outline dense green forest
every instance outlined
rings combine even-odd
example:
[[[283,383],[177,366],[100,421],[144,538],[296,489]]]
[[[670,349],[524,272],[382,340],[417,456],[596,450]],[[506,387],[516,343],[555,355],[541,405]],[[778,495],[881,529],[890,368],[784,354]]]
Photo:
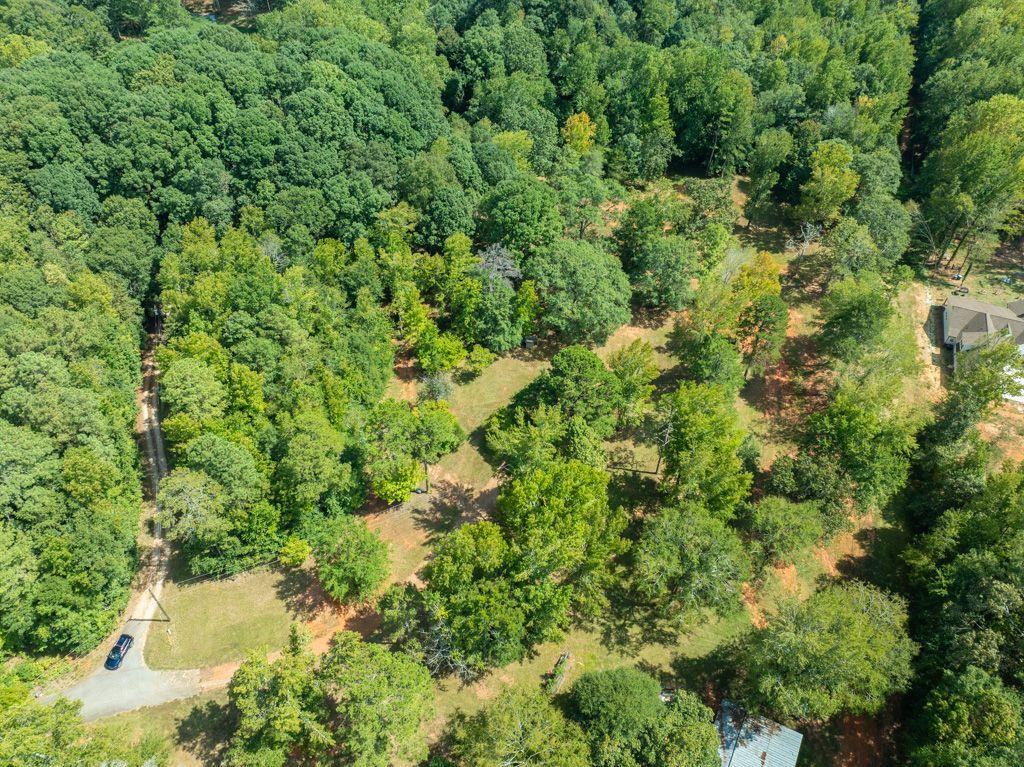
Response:
[[[145,318],[157,326],[162,425],[173,469],[159,484],[160,519],[192,577],[230,575],[264,563],[296,568],[312,556],[321,587],[342,605],[377,599],[380,628],[369,640],[345,631],[319,656],[298,626],[278,659],[252,655],[230,682],[231,733],[222,760],[238,767],[308,764],[582,767],[714,767],[719,761],[712,711],[694,688],[661,702],[662,681],[639,669],[588,670],[561,694],[511,686],[476,714],[455,718],[427,752],[436,678],[471,682],[579,626],[622,620],[664,639],[740,610],[745,585],[873,514],[895,515],[908,537],[893,572],[829,583],[722,647],[710,686],[754,710],[798,726],[894,710],[904,720],[898,758],[914,767],[1011,766],[1024,760],[1021,622],[1024,618],[1024,475],[1018,464],[999,467],[978,426],[1017,385],[1022,362],[1013,345],[995,342],[963,355],[942,401],[930,409],[910,405],[905,392],[922,373],[915,338],[895,307],[900,290],[933,267],[978,267],[1024,229],[1024,7],[1019,1],[805,0],[584,0],[551,4],[532,0],[278,0],[238,4],[248,11],[230,25],[192,14],[174,0],[0,0],[0,660],[0,763],[29,766],[44,752],[70,766],[169,759],[165,743],[132,748],[82,730],[73,706],[32,700],[42,656],[87,654],[117,626],[138,564],[141,482],[133,428]],[[537,343],[551,364],[480,427],[479,446],[502,475],[493,513],[440,536],[416,581],[389,586],[387,547],[357,512],[405,502],[467,437],[448,404],[453,388],[524,345]],[[739,243],[737,227],[785,230],[804,254],[818,316],[810,338],[821,369],[814,408],[791,429],[792,450],[768,459],[734,407],[739,391],[779,366],[792,317],[784,294],[797,268]],[[642,432],[658,443],[659,471],[643,504],[630,505],[610,467],[610,441]],[[676,377],[666,389],[651,344],[638,340],[603,358],[593,350],[632,318],[676,317],[667,347]],[[419,397],[407,402],[389,388],[397,364],[416,371]]]

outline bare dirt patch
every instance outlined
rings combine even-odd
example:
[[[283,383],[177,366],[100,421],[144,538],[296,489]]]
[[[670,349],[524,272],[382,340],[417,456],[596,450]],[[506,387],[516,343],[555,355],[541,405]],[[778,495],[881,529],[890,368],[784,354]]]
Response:
[[[846,716],[842,723],[842,728],[838,738],[838,749],[832,763],[834,767],[873,767],[890,763],[895,753],[894,723],[890,712],[884,712],[877,716]]]
[[[918,396],[922,396],[932,402],[938,401],[943,393],[943,357],[939,339],[941,332],[941,318],[935,308],[935,298],[930,287],[916,283],[907,290],[910,303],[910,319],[914,328],[920,357],[923,368],[923,373],[918,383],[923,390],[919,390]]]
[[[979,425],[979,430],[984,438],[995,446],[999,454],[999,461],[1008,460],[1018,462],[1024,460],[1024,405],[1014,402],[1006,401],[1000,405],[992,415]]]
[[[789,326],[779,362],[765,373],[761,380],[754,379],[744,388],[743,396],[750,406],[766,416],[768,435],[772,441],[781,444],[793,440],[811,414],[825,406],[832,379],[832,372],[821,363],[813,337],[807,330],[809,321],[805,310],[798,307],[789,307]]]
[[[774,570],[777,577],[785,592],[792,595],[798,595],[801,591],[801,585],[797,568],[794,564],[776,565]]]
[[[758,595],[755,589],[752,585],[745,583],[742,588],[742,598],[744,605],[748,612],[750,617],[750,621],[753,626],[760,629],[765,627],[768,621],[762,610],[758,601]]]
[[[399,400],[411,402],[415,402],[417,398],[417,369],[415,359],[410,356],[404,356],[396,360],[394,368],[394,378],[390,384],[388,394]]]

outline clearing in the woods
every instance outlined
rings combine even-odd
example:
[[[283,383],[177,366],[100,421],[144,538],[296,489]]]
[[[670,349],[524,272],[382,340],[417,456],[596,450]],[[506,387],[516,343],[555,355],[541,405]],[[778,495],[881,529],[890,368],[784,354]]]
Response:
[[[123,726],[136,733],[170,732],[178,746],[177,765],[204,764],[215,760],[226,713],[223,687],[236,663],[249,651],[273,652],[283,646],[291,621],[304,621],[315,634],[314,646],[325,647],[331,633],[345,626],[372,636],[372,611],[339,610],[322,597],[306,569],[288,572],[266,567],[231,579],[169,584],[164,602],[174,621],[171,632],[152,632],[146,651],[151,665],[168,668],[215,667],[206,677],[212,689],[199,698],[117,717],[98,726]],[[725,618],[710,618],[670,641],[651,635],[627,615],[611,615],[595,626],[570,631],[561,641],[541,646],[528,660],[495,670],[469,685],[450,678],[440,680],[431,735],[440,735],[445,722],[456,712],[472,713],[512,683],[539,683],[564,650],[573,657],[564,682],[568,685],[583,671],[639,663],[663,677],[666,684],[702,688],[715,670],[716,650],[752,626],[762,625],[782,599],[807,598],[824,580],[855,576],[890,568],[903,533],[893,521],[871,514],[825,548],[805,550],[792,565],[771,570],[763,581],[746,585],[743,607]],[[431,469],[431,491],[392,508],[367,508],[365,519],[390,545],[391,582],[415,581],[437,538],[463,522],[491,514],[498,491],[498,476],[481,451],[483,423],[546,367],[552,350],[521,351],[497,360],[473,381],[457,383],[450,397],[452,409],[470,439]],[[771,250],[787,266],[786,298],[791,307],[791,322],[782,362],[764,381],[751,382],[740,394],[735,405],[745,426],[760,442],[765,467],[778,455],[795,450],[793,428],[816,406],[827,375],[813,349],[819,294],[799,280],[799,259],[777,229],[741,226],[738,235],[745,247]],[[898,311],[918,335],[925,385],[908,386],[908,395],[923,405],[941,395],[944,355],[934,342],[933,288],[916,282],[900,293]],[[805,758],[815,765],[861,764],[865,745],[851,736],[856,732],[884,730],[882,719],[840,721],[826,732],[809,732]],[[673,386],[675,361],[666,344],[675,317],[640,317],[611,336],[597,351],[602,358],[637,339],[649,341],[655,351],[663,389]],[[652,491],[658,451],[651,445],[625,440],[609,444],[610,468],[618,484],[632,489],[621,497],[636,500],[635,488]],[[412,401],[418,392],[415,371],[400,361],[388,395]],[[879,736],[872,756],[880,758],[888,747],[887,739]]]

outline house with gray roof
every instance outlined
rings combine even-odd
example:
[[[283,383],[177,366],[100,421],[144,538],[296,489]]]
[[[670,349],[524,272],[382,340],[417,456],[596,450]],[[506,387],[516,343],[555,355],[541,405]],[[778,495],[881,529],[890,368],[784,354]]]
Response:
[[[995,333],[1007,333],[1019,346],[1024,345],[1024,300],[1017,300],[1009,303],[1008,307],[1002,307],[963,296],[950,296],[943,306],[944,343],[956,352],[967,350],[976,346]]]
[[[950,296],[943,305],[943,336],[945,345],[953,350],[953,363],[956,370],[958,352],[968,350],[977,346],[993,335],[998,334],[1007,336],[1017,345],[1020,352],[1024,356],[1024,298],[1009,302],[1006,308],[962,296]],[[1024,405],[1024,396],[1007,394],[1006,399]],[[1023,386],[1024,380],[1018,379]]]
[[[719,748],[722,767],[796,767],[802,740],[802,734],[764,718],[748,715],[729,701],[723,700],[716,721],[720,744]]]

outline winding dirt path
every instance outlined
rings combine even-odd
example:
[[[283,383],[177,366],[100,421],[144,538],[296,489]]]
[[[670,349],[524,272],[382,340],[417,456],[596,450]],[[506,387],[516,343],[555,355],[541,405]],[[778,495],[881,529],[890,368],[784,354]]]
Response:
[[[88,677],[59,694],[82,703],[81,714],[86,721],[192,696],[201,691],[199,670],[155,671],[147,666],[144,655],[146,639],[153,623],[161,620],[159,601],[169,569],[169,554],[162,527],[157,518],[157,492],[160,480],[169,471],[160,427],[158,374],[154,351],[162,339],[155,333],[150,335],[143,361],[143,384],[138,394],[139,412],[137,428],[144,450],[146,480],[145,484],[144,519],[153,523],[152,543],[139,574],[136,587],[126,612],[127,617],[119,633],[130,634],[135,642],[119,669],[110,672],[103,667],[104,655],[111,642],[106,642],[89,659],[93,668]]]

